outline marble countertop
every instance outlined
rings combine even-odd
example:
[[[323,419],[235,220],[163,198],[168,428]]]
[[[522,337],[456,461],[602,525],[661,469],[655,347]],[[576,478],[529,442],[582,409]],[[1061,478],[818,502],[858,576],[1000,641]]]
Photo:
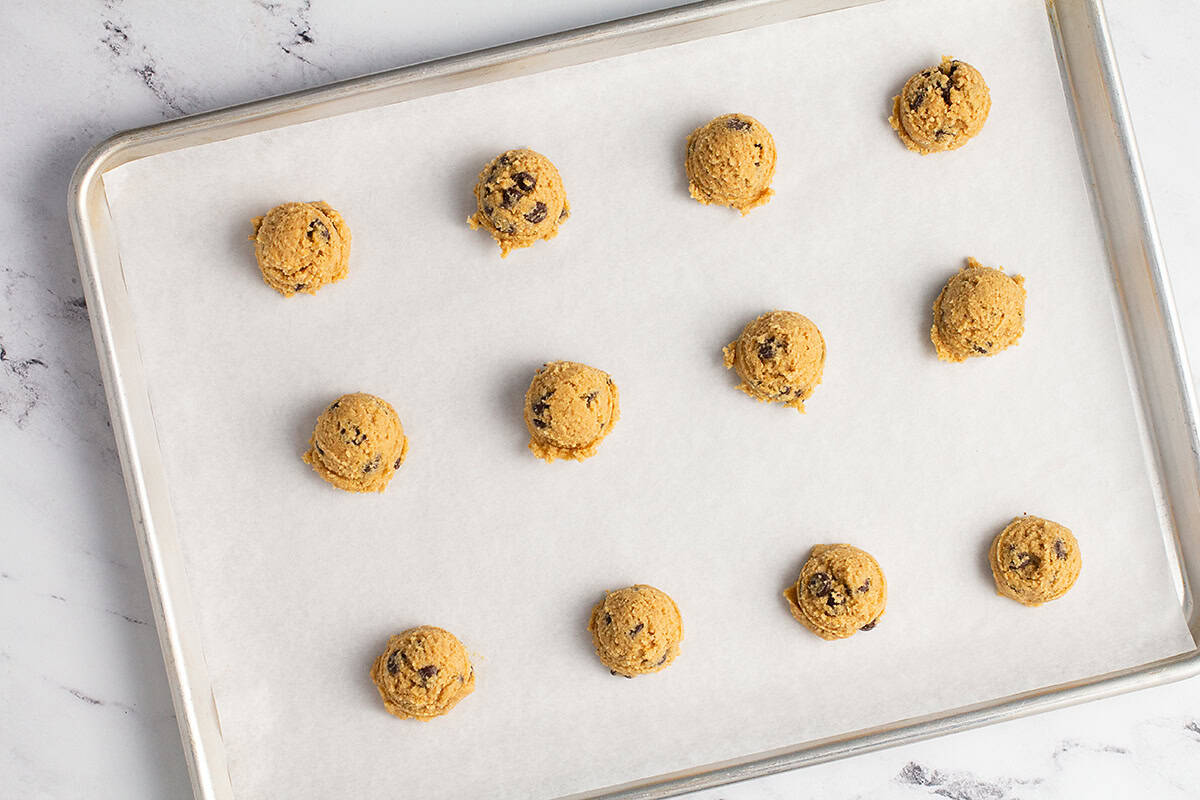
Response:
[[[6,79],[0,87],[0,203],[7,230],[0,270],[0,795],[17,798],[183,798],[191,795],[130,517],[66,219],[66,188],[72,169],[89,147],[116,131],[369,72],[671,5],[670,0],[529,0],[523,3],[444,0],[436,4],[363,0],[246,0],[171,4],[145,0],[83,0],[73,3],[8,0],[0,10],[7,36],[0,57]],[[1200,797],[1200,677],[1167,686],[695,795],[704,798],[917,798]],[[1200,243],[1197,239],[1200,117],[1186,87],[1200,77],[1200,4],[1192,0],[1106,0],[1108,14],[1188,345],[1200,355]]]

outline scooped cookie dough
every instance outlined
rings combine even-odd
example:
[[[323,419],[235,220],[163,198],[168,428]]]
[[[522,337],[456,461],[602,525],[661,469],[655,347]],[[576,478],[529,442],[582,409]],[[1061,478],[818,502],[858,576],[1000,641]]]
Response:
[[[940,360],[960,363],[970,357],[992,356],[1018,343],[1023,333],[1026,292],[1022,275],[1008,276],[1001,270],[982,266],[974,258],[968,258],[966,266],[948,280],[933,305],[933,323],[930,335]]]
[[[1023,516],[1015,518],[993,541],[989,551],[989,559],[998,593],[1028,606],[1037,606],[1062,596],[1074,585],[1081,568],[1081,556],[1077,540],[1069,529],[1055,522],[1033,516]]]
[[[738,210],[744,215],[754,208],[768,202],[773,193],[770,186],[776,168],[776,150],[772,135],[759,121],[746,114],[727,114],[716,118],[692,132],[687,139],[685,166],[691,196],[702,204],[726,205]]]
[[[804,402],[821,382],[826,353],[825,342],[817,326],[805,316],[794,312],[777,310],[762,315],[745,326],[740,336],[723,350],[725,368],[733,368],[742,381],[736,388],[762,402],[778,402],[804,413]]]
[[[390,637],[386,647],[373,664],[370,673],[387,711],[400,718],[426,721],[445,714],[473,691],[475,683],[474,671],[463,644],[449,631],[433,626],[419,626]]]
[[[286,203],[270,210],[266,215],[252,219],[254,232],[250,239],[255,242],[255,255],[265,283],[288,297],[300,292],[313,294],[324,285],[341,280],[347,273],[351,239],[350,230],[341,215],[325,202]]]
[[[530,149],[515,149],[501,154],[483,168],[474,190],[477,201],[477,211],[467,221],[472,229],[482,228],[488,231],[500,246],[503,258],[513,249],[531,246],[538,239],[549,240],[557,235],[559,226],[569,217],[569,206],[559,171],[548,158]]]
[[[656,588],[646,585],[635,585],[605,593],[605,597],[593,608],[588,624],[597,656],[613,674],[629,678],[662,670],[678,656],[683,638],[682,619],[677,606],[667,594]]]
[[[565,361],[555,361],[546,364],[536,372],[525,397],[524,418],[530,434],[529,448],[538,457],[548,462],[558,459],[583,460],[592,456],[620,416],[618,388],[607,373],[581,363]]]
[[[796,582],[783,592],[793,617],[821,638],[831,640],[847,638],[859,631],[873,630],[885,610],[887,599],[887,583],[880,566],[872,556],[862,550],[847,544],[815,545]]]
[[[909,78],[899,95],[893,98],[893,109],[889,122],[907,148],[922,155],[961,148],[982,129],[987,119],[991,103],[989,90],[981,74],[969,64],[943,56],[940,65],[923,70]]]
[[[354,492],[383,492],[407,454],[408,442],[396,411],[387,401],[367,393],[354,393],[341,396],[320,414],[310,441],[310,448],[302,457],[324,479],[337,488]]]

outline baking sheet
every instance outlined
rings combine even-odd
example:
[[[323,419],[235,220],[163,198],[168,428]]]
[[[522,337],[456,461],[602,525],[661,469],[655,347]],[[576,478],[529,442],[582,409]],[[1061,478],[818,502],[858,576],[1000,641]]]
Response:
[[[236,792],[241,796],[547,797],[698,765],[1125,667],[1193,648],[1172,583],[1117,328],[1113,285],[1086,191],[1042,3],[977,0],[948,7],[922,0],[861,8],[529,77],[136,161],[104,176]],[[326,487],[299,459],[317,412],[337,394],[361,389],[385,396],[398,408],[413,441],[409,461],[383,497],[348,496]],[[611,372],[622,390],[623,417],[594,460],[543,465],[526,452],[520,401],[534,368],[554,357],[586,361]],[[562,171],[574,212],[559,238],[501,260],[489,237],[465,228],[477,169],[499,150],[525,144],[550,155]],[[311,297],[283,301],[260,282],[248,241],[249,218],[281,201],[324,198],[345,214],[355,234],[350,278]],[[939,364],[927,339],[931,299],[967,254],[1026,275],[1028,330],[1019,348],[975,364]],[[453,629],[477,658],[478,690],[450,716],[424,726],[386,716],[365,673],[389,633],[423,622]],[[775,306],[801,311],[819,323],[830,347],[825,379],[803,416],[746,399],[720,365],[720,348],[754,315]],[[875,631],[826,644],[796,626],[779,595],[813,543],[848,540],[874,553],[890,577],[889,613]],[[746,218],[691,202],[682,178],[682,137],[712,116],[737,109],[769,125],[781,153],[774,200]],[[946,52],[973,62],[989,80],[995,104],[984,134],[958,153],[922,159],[902,149],[885,123],[890,98],[908,75]],[[632,681],[613,679],[594,659],[583,623],[604,588],[653,582],[679,602],[687,634],[681,658],[665,673]],[[992,536],[1012,515],[1028,511],[1066,522],[1081,537],[1085,570],[1068,597],[1032,610],[994,596],[984,554]]]

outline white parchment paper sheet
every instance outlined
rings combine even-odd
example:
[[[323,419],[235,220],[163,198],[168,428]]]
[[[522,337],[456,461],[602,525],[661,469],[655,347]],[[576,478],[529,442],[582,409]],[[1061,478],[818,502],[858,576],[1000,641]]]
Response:
[[[822,16],[529,77],[137,161],[105,176],[235,789],[241,798],[547,797],[712,762],[1145,662],[1193,647],[1174,594],[1121,348],[1111,279],[1082,175],[1042,2],[907,0]],[[411,457],[384,496],[357,496],[330,489],[299,459],[318,411],[340,393],[360,390],[388,397],[411,435]],[[607,369],[620,386],[623,418],[592,461],[546,465],[529,455],[521,413],[524,389],[539,364],[563,357]],[[558,238],[501,260],[491,239],[466,227],[476,173],[493,154],[530,145],[560,165],[574,213]],[[247,237],[252,216],[292,199],[324,199],[343,212],[354,232],[350,277],[315,296],[283,300],[261,282]],[[938,362],[928,339],[931,300],[967,255],[1027,276],[1027,333],[1017,349],[958,366]],[[876,555],[890,579],[889,612],[876,630],[839,643],[822,642],[793,622],[780,596],[814,543],[849,541]],[[386,715],[366,672],[389,634],[423,622],[452,629],[475,656],[478,690],[447,717],[424,725]],[[721,365],[721,350],[755,314],[781,306],[817,321],[829,343],[826,374],[805,415],[748,400]],[[686,133],[729,110],[753,114],[772,129],[780,154],[775,199],[746,218],[690,200],[681,167]],[[891,98],[908,75],[948,53],[977,65],[990,84],[995,104],[983,134],[961,151],[923,158],[904,150],[886,123]],[[603,590],[639,581],[662,587],[679,602],[687,630],[681,658],[661,675],[615,679],[594,659],[584,620]],[[1076,530],[1085,556],[1081,579],[1065,599],[1033,610],[994,595],[985,555],[992,535],[1023,511],[1059,520]]]

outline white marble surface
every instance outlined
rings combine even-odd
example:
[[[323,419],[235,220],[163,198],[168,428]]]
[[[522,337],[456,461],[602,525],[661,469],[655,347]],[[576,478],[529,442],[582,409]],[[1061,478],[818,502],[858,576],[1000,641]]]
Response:
[[[6,45],[0,51],[0,202],[7,249],[0,256],[0,796],[18,798],[184,798],[189,789],[99,376],[66,221],[66,187],[71,170],[89,146],[119,130],[368,72],[670,5],[670,0],[500,1],[442,0],[438,3],[305,0],[163,3],[152,0],[81,0],[71,3],[7,0],[0,7]],[[1200,797],[1200,678],[958,735],[701,793],[704,798],[916,798]],[[1200,76],[1200,4],[1193,0],[1107,0],[1108,12],[1188,343],[1200,364],[1200,244],[1197,240],[1200,114],[1187,100]]]

